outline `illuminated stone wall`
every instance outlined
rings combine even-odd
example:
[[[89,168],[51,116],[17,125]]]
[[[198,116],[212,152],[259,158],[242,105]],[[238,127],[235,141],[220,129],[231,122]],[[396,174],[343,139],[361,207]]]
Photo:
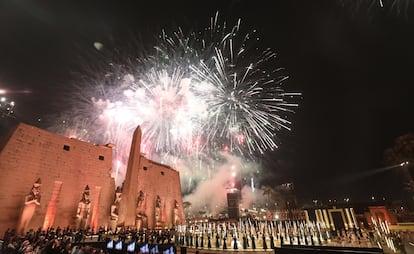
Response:
[[[35,182],[40,178],[40,203],[37,207],[26,229],[47,228],[51,226],[69,227],[90,226],[95,229],[100,226],[106,226],[111,227],[123,225],[150,228],[171,227],[176,224],[184,222],[180,180],[178,171],[150,160],[140,153],[141,132],[139,126],[134,134],[125,182],[123,187],[121,200],[116,210],[119,216],[113,216],[113,206],[115,195],[115,185],[114,180],[110,175],[112,164],[112,146],[102,146],[60,136],[32,126],[20,123],[15,129],[0,149],[0,222],[0,237],[8,229],[18,229],[21,216],[24,209],[24,203]],[[144,201],[142,205],[142,212],[145,216],[144,224],[137,225],[137,200],[141,190],[144,195]],[[88,185],[90,204],[79,204],[86,187]],[[157,224],[155,204],[158,195],[160,199],[160,211]],[[89,215],[81,221],[76,215],[81,214],[85,209],[89,209]]]
[[[179,172],[167,166],[157,163],[148,159],[140,153],[141,131],[139,127],[135,130],[134,134],[129,157],[128,168],[122,194],[118,224],[129,226],[135,226],[140,229],[145,228],[158,228],[171,227],[185,220],[184,215]],[[156,209],[155,204],[158,195],[160,199],[160,207],[159,211],[158,222],[156,220]],[[143,195],[141,205],[138,200],[141,190]]]
[[[28,227],[36,229],[40,227],[46,228],[50,226],[73,227],[77,226],[78,221],[76,215],[79,201],[86,185],[90,188],[91,209],[87,224],[93,227],[108,225],[109,208],[113,201],[115,189],[114,180],[110,176],[112,164],[112,148],[105,146],[99,146],[53,134],[41,129],[24,124],[19,124],[8,139],[0,153],[0,235],[2,236],[7,228],[17,228],[24,205],[25,197],[30,191],[34,182],[39,178],[41,179],[40,192],[41,196],[40,205],[36,209]]]
[[[146,208],[148,215],[148,224],[149,228],[153,228],[157,227],[155,217],[155,205],[157,196],[159,196],[161,201],[161,222],[158,227],[171,227],[174,223],[174,213],[175,201],[177,201],[178,209],[177,213],[179,221],[183,222],[184,216],[182,201],[180,181],[179,173],[169,167],[152,161],[142,157],[141,160],[141,167],[138,173],[138,192],[143,189],[146,200]]]

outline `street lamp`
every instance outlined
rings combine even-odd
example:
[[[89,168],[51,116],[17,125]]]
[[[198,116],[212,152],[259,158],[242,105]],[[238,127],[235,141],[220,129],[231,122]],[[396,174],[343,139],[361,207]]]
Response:
[[[405,161],[405,162],[400,163],[401,168],[402,167],[409,164],[409,161]]]
[[[3,118],[7,117],[11,117],[14,115],[14,111],[13,111],[15,104],[14,100],[9,102],[6,97],[1,97],[0,100],[0,117]]]

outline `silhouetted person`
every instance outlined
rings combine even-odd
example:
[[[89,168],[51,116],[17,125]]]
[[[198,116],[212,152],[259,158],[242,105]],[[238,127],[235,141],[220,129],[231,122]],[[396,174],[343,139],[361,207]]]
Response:
[[[226,242],[227,238],[225,234],[223,237],[223,250],[226,250],[227,249],[227,245]]]

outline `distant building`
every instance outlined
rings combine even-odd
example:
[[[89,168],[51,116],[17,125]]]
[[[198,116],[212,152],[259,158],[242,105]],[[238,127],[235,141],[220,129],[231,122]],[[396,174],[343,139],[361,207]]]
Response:
[[[227,189],[227,194],[228,214],[228,218],[231,219],[238,219],[240,215],[240,206],[239,208],[241,194],[239,190],[237,189],[230,189],[228,191]]]

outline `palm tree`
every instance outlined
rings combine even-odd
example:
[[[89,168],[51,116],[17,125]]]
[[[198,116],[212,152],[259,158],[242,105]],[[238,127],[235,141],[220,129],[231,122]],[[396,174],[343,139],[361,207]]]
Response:
[[[183,208],[184,210],[190,208],[192,204],[192,203],[188,201],[184,201],[186,202],[183,202]]]
[[[397,165],[399,164],[404,167],[404,173],[405,179],[407,186],[414,186],[414,182],[410,173],[409,172],[409,168],[413,166],[414,160],[414,133],[409,133],[404,135],[403,135],[396,138],[393,146],[389,148],[384,151],[384,158],[385,164],[390,165]],[[411,189],[410,192],[414,193],[414,189]]]
[[[270,201],[270,197],[271,197],[274,191],[272,187],[268,186],[262,186],[261,189],[263,192],[263,196],[266,196],[266,207],[267,207]]]
[[[397,137],[394,141],[394,145],[384,151],[384,160],[387,165],[400,164],[400,163],[409,162],[414,163],[414,133],[410,133]]]
[[[411,175],[409,170],[413,167],[414,163],[414,133],[408,133],[398,137],[394,141],[393,146],[389,148],[384,151],[384,161],[386,165],[400,165],[403,167],[405,191],[406,189],[408,196],[407,201],[410,209],[414,209],[413,194],[414,196],[414,181]]]
[[[183,209],[186,216],[188,218],[191,214],[189,210],[191,208],[192,204],[192,203],[188,201],[184,201],[186,202],[183,202]]]

